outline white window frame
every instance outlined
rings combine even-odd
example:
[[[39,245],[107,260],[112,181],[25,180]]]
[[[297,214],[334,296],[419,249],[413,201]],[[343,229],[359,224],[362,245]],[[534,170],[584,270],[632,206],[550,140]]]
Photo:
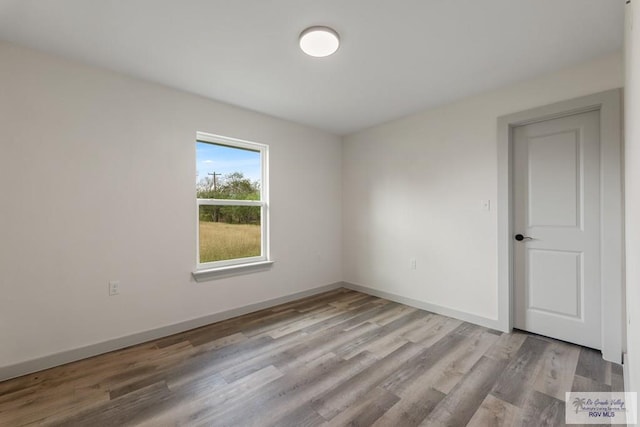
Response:
[[[241,267],[261,266],[270,263],[269,252],[269,229],[268,178],[268,145],[254,142],[201,132],[197,132],[196,142],[209,143],[226,146],[232,148],[246,149],[259,152],[261,159],[261,169],[260,200],[205,199],[196,199],[196,271],[193,275],[198,279],[204,273],[224,272]],[[205,205],[222,206],[257,206],[261,208],[261,256],[240,258],[202,263],[200,261],[200,250],[199,215],[200,207]]]

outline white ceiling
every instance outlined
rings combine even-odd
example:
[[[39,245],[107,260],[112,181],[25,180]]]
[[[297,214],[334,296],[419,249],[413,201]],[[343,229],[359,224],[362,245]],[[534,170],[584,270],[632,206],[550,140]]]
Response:
[[[618,50],[622,48],[624,0],[0,0],[0,39],[69,57],[339,134],[345,134],[430,107],[558,69]],[[305,56],[296,45],[299,33],[310,25],[329,25],[339,32],[343,43],[337,53],[325,59]]]

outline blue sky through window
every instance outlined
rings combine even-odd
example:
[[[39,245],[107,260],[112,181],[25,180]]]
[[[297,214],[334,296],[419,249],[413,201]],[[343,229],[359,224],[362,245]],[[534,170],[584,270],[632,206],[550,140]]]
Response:
[[[216,173],[225,175],[236,172],[241,172],[244,176],[252,181],[261,181],[261,161],[259,152],[230,147],[209,143],[197,142],[196,148],[197,162],[196,166],[197,172],[197,182],[210,174]]]

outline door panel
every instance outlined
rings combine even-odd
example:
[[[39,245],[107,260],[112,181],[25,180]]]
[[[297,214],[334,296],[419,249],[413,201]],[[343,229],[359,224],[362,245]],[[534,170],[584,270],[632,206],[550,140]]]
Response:
[[[599,173],[600,143],[599,112],[593,111],[518,127],[513,130],[514,156],[513,184],[514,192],[514,232],[532,238],[514,242],[515,327],[594,348],[601,348],[600,279],[600,180]]]
[[[574,130],[554,134],[530,138],[528,142],[529,168],[529,227],[538,226],[561,227],[578,227],[578,214],[580,190],[579,186],[581,179],[578,161],[579,157],[579,134]]]
[[[529,263],[528,309],[550,314],[579,319],[581,315],[582,295],[583,291],[581,254],[577,252],[568,252],[528,249]]]

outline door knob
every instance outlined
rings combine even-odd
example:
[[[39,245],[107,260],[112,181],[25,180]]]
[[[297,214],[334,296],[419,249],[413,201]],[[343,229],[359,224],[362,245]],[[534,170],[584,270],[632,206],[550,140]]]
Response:
[[[528,236],[525,236],[521,234],[516,234],[515,236],[515,240],[520,241],[527,240],[531,240],[534,239]]]

